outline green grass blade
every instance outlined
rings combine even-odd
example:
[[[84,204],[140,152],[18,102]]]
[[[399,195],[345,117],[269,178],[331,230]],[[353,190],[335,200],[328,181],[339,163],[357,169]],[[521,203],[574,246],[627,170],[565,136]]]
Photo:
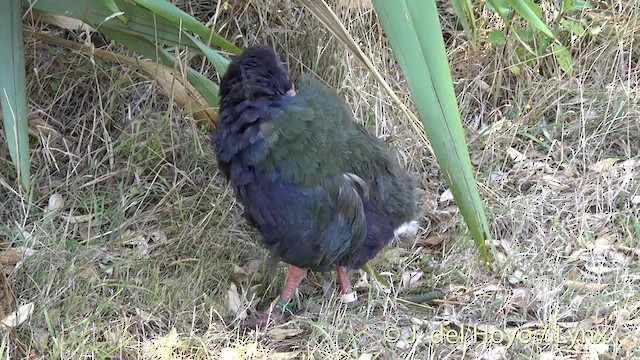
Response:
[[[504,21],[507,22],[509,21],[511,12],[512,10],[509,6],[508,0],[488,0],[488,5],[493,11],[497,12]]]
[[[529,4],[524,0],[507,0],[513,9],[533,26],[551,38],[554,38],[553,34],[543,21],[540,18],[536,12],[537,11],[531,7],[533,6]]]
[[[134,0],[134,2],[143,6],[155,13],[167,19],[173,23],[193,32],[201,37],[205,41],[213,44],[234,54],[238,54],[240,51],[237,47],[215,32],[209,29],[199,21],[166,0]]]
[[[115,0],[103,0],[104,4],[114,13],[120,13],[121,11],[118,6],[114,1]],[[128,22],[128,18],[125,16],[121,14],[122,15],[118,15],[118,17],[122,22],[126,24]]]
[[[22,12],[20,0],[10,0],[9,5],[0,12],[0,45],[3,49],[0,53],[0,103],[2,107],[4,127],[10,154],[16,168],[18,177],[27,193],[30,187],[30,159],[28,141],[28,129],[24,48],[22,33]]]
[[[111,15],[115,14],[101,1],[89,2],[78,0],[39,0],[35,2],[28,0],[23,0],[23,7],[33,6],[34,9],[69,17],[81,20],[99,31],[103,28],[111,29],[152,40],[160,44],[169,46],[190,47],[199,52],[198,48],[185,39],[180,28],[163,18],[156,16],[145,8],[120,0],[113,0],[119,9],[126,14],[129,21],[125,24],[116,17]]]
[[[161,16],[158,16],[147,8],[122,0],[111,0],[119,10],[124,13],[128,20],[126,23],[122,22],[104,2],[98,1],[87,2],[83,0],[39,0],[35,2],[28,0],[23,0],[23,6],[27,8],[31,6],[35,9],[81,20],[99,31],[104,28],[110,29],[149,40],[167,46],[177,46],[181,48],[187,48],[199,54],[203,54],[200,46],[193,42],[193,37],[185,36],[185,28]]]
[[[475,43],[476,37],[476,22],[475,17],[473,11],[473,6],[470,0],[451,0],[451,2],[453,9],[461,23],[464,31],[470,40]]]
[[[490,236],[488,224],[476,185],[461,122],[447,58],[435,0],[400,0],[391,2],[382,0],[372,0],[394,53],[404,75],[445,179],[451,190],[473,238],[479,250],[490,267],[490,263],[485,242]]]
[[[213,65],[216,70],[221,76],[225,73],[230,62],[230,60],[219,53],[213,50],[209,47],[203,43],[189,35],[188,36]]]
[[[79,0],[40,0],[32,5],[35,9],[81,20],[121,44],[153,60],[173,68],[177,62],[166,47],[176,47],[204,55],[213,65],[219,74],[225,73],[230,60],[183,30],[191,30],[215,44],[234,53],[239,53],[238,48],[190,16],[164,0],[146,1],[141,0],[134,4],[120,0],[105,0],[88,4]],[[188,80],[205,99],[212,108],[217,107],[218,101],[218,86],[206,77],[192,68],[186,69]],[[121,21],[121,15],[113,16],[113,13],[123,12],[126,16],[127,22]],[[23,5],[28,5],[28,0],[23,0]]]
[[[102,29],[104,34],[115,41],[125,46],[154,61],[169,67],[174,68],[176,64],[176,59],[167,51],[163,49],[158,49],[153,43],[125,33],[110,29]],[[206,100],[208,104],[215,108],[218,104],[218,85],[190,67],[187,67],[187,77],[190,82]]]

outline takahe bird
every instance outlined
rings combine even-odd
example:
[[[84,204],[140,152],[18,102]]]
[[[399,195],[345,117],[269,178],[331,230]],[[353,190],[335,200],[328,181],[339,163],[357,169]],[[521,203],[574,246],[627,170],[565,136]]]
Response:
[[[415,234],[417,209],[413,181],[384,144],[353,120],[353,115],[345,102],[331,89],[309,75],[304,75],[296,93],[287,70],[273,49],[257,44],[246,49],[231,62],[220,83],[219,126],[210,134],[219,167],[234,189],[238,201],[244,205],[246,218],[261,234],[264,246],[276,258],[288,263],[288,277],[277,306],[290,310],[292,297],[309,270],[325,272],[336,268],[343,303],[355,302],[357,297],[351,285],[347,270],[359,268],[371,259],[397,235],[404,232]],[[265,324],[267,314],[261,313],[259,324]]]

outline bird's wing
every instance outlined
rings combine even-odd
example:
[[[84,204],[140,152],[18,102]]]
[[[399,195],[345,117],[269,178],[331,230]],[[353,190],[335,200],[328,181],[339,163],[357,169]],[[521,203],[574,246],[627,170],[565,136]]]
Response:
[[[366,231],[366,225],[362,198],[367,196],[366,183],[358,176],[350,172],[352,159],[349,139],[354,133],[354,129],[351,125],[351,114],[341,100],[327,88],[312,82],[306,86],[301,86],[296,96],[285,100],[282,106],[272,111],[270,115],[260,126],[260,132],[265,144],[259,165],[271,179],[293,185],[297,191],[315,196],[304,211],[314,216],[322,233],[320,237],[321,247],[331,247],[332,251],[320,251],[327,254],[343,253],[342,246],[357,247],[363,242]]]
[[[344,178],[344,174],[350,172],[353,153],[350,140],[357,132],[351,119],[352,115],[344,102],[330,89],[315,79],[305,78],[301,83],[297,95],[288,99],[284,105],[273,110],[269,119],[261,125],[260,132],[265,140],[267,153],[262,163],[263,167],[267,170],[278,168],[280,174],[284,180],[298,185],[311,187],[320,186],[338,196],[339,184],[352,183]]]

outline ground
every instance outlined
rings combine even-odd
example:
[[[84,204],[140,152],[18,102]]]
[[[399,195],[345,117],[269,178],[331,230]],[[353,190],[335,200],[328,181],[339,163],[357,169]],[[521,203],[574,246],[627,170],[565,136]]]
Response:
[[[417,178],[423,215],[418,237],[393,243],[371,265],[392,284],[389,290],[356,271],[352,273],[364,306],[347,310],[338,305],[331,276],[311,274],[299,291],[300,314],[287,324],[264,331],[241,333],[236,326],[261,283],[264,254],[257,234],[243,221],[241,209],[217,168],[204,128],[198,126],[150,81],[134,69],[32,39],[26,42],[32,159],[35,187],[32,206],[16,189],[17,184],[5,146],[0,146],[0,209],[2,249],[0,261],[4,269],[1,317],[6,320],[20,306],[26,320],[12,330],[3,330],[1,351],[10,359],[36,354],[44,358],[263,359],[394,359],[633,358],[639,356],[640,330],[640,128],[638,104],[639,58],[635,45],[640,38],[638,1],[598,2],[589,14],[572,14],[588,30],[586,36],[562,37],[574,58],[572,74],[564,73],[549,54],[522,62],[522,45],[510,38],[505,46],[487,42],[487,33],[501,25],[498,18],[485,8],[478,20],[478,43],[470,44],[447,3],[440,3],[442,26],[470,154],[498,254],[495,270],[486,268],[450,196],[435,160],[402,113],[367,70],[296,1],[229,1],[230,9],[194,0],[184,8],[242,47],[257,42],[272,44],[288,63],[297,78],[301,71],[314,72],[346,98],[358,119],[390,145]],[[331,5],[352,35],[409,108],[414,110],[408,90],[374,14],[365,0],[346,7]],[[275,299],[286,275],[282,265],[267,292],[267,300]],[[415,296],[435,290],[443,291],[441,299],[417,304]],[[75,40],[77,35],[49,28],[53,34]],[[94,36],[95,46],[120,51]]]

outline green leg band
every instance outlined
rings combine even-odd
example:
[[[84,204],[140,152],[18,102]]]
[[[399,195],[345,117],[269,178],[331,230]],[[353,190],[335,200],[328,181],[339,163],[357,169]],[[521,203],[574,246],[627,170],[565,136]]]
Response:
[[[290,312],[294,312],[293,311],[295,303],[293,300],[286,301],[281,296],[276,303],[275,307],[281,309],[285,310],[289,310]]]

